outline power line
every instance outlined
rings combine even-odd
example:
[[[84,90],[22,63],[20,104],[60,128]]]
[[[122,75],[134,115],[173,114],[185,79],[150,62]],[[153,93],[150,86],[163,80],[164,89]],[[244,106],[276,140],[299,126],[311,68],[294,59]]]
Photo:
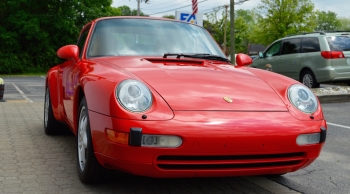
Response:
[[[151,8],[144,8],[141,10],[147,10],[162,9],[167,7],[161,7],[155,8],[157,5],[161,5],[159,4],[155,5]],[[188,0],[187,0],[183,1],[183,2],[171,5],[168,4],[170,2],[164,3],[162,3],[162,5],[166,4],[169,6],[173,6],[185,3],[186,2],[188,2]]]
[[[156,13],[148,14],[150,15],[154,15],[162,13],[166,13],[167,12],[172,11],[186,7],[192,6],[192,4],[188,5],[185,6],[181,7],[180,7],[173,9],[169,10]],[[204,0],[197,3],[201,3],[207,1],[209,0]]]

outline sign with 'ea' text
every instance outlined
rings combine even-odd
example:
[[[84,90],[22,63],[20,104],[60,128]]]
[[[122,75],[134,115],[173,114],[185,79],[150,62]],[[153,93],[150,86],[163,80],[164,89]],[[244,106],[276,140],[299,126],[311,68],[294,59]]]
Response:
[[[186,22],[199,25],[199,26],[203,26],[203,13],[198,13],[194,15],[193,14],[188,12],[176,11],[175,15],[175,19]]]

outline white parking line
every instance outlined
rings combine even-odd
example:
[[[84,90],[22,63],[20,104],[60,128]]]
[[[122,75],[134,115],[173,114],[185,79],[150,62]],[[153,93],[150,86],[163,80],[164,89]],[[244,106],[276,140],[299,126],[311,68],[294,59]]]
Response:
[[[12,84],[16,89],[22,96],[24,98],[28,101],[30,102],[34,102],[28,98],[17,86],[13,83]]]
[[[44,76],[40,76],[45,79],[47,77]]]
[[[349,129],[350,129],[350,127],[348,126],[341,125],[328,122],[327,121],[327,125],[330,125],[344,128]]]

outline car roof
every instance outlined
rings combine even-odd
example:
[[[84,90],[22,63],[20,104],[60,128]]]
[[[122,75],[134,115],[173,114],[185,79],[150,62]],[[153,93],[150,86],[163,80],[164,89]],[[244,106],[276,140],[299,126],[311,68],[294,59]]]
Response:
[[[322,36],[326,36],[343,35],[350,35],[350,31],[315,31],[317,32],[312,32],[297,34],[288,35],[285,37],[280,39],[283,39],[293,37],[309,37]]]

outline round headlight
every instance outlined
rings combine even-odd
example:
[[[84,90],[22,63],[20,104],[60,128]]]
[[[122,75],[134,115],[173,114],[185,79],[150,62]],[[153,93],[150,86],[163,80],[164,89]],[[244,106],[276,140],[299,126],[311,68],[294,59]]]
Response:
[[[147,87],[147,86],[140,82],[136,80],[123,80],[118,86],[116,90],[116,96],[120,104],[126,109],[133,112],[142,112],[148,109],[152,104],[152,96],[150,91]]]
[[[288,90],[288,97],[291,103],[298,109],[303,112],[308,113],[313,113],[317,110],[318,104],[317,98],[316,97],[310,89],[303,85],[299,84],[295,84],[295,85],[290,86]]]

